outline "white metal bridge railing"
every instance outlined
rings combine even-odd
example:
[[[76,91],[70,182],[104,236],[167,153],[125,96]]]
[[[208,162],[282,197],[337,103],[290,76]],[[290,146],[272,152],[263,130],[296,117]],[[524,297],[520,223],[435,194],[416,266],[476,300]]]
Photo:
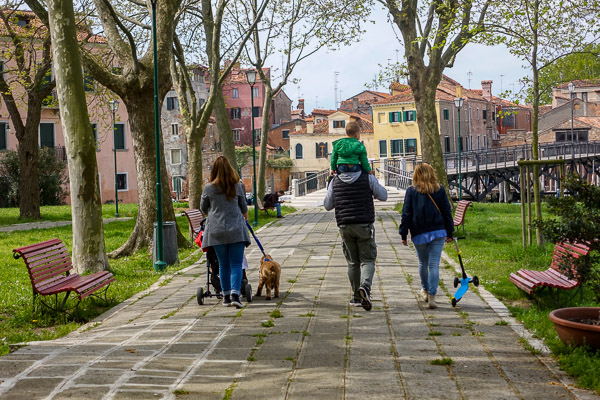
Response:
[[[326,188],[327,182],[327,178],[329,174],[330,170],[329,169],[325,169],[320,171],[313,175],[309,176],[306,178],[295,181],[295,196],[304,196],[315,191]]]

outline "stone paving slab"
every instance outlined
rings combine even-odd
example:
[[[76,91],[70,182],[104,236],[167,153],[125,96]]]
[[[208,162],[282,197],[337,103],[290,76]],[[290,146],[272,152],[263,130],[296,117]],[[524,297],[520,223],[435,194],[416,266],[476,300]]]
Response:
[[[165,285],[156,285],[143,296],[137,296],[110,311],[84,329],[50,342],[36,342],[0,359],[0,399],[316,399],[566,399],[600,399],[595,394],[574,388],[549,357],[534,355],[522,346],[519,333],[523,328],[509,316],[508,310],[483,288],[468,292],[455,310],[448,302],[455,270],[442,267],[437,310],[429,310],[419,297],[420,288],[416,256],[413,248],[402,246],[397,233],[398,214],[388,207],[378,206],[375,226],[379,255],[372,289],[373,309],[370,313],[348,304],[351,296],[338,230],[332,213],[308,208],[275,222],[257,233],[267,252],[282,265],[279,298],[267,301],[261,296],[242,310],[223,307],[216,298],[206,298],[203,307],[196,304],[196,289],[206,283],[206,268],[204,259],[176,275]],[[254,245],[247,250],[249,280],[256,291],[261,252]],[[432,365],[432,361],[452,358],[453,365]],[[508,321],[508,325],[495,325],[500,320]]]

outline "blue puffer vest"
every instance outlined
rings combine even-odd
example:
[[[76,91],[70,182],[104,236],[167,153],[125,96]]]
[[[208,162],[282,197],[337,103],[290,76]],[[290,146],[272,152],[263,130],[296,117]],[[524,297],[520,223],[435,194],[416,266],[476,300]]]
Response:
[[[332,182],[333,187],[335,214],[337,225],[356,224],[365,224],[374,223],[375,215],[373,200],[373,195],[369,183],[369,174],[363,172],[357,180],[350,184],[346,183],[336,176]]]

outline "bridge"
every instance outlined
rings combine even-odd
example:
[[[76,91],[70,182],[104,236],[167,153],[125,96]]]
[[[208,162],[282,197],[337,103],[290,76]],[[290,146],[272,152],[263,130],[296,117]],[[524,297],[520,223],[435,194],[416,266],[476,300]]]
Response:
[[[515,192],[520,194],[520,169],[517,163],[520,160],[532,160],[532,145],[526,145],[495,149],[461,152],[460,168],[461,178],[459,183],[458,153],[444,153],[444,164],[446,169],[449,187],[453,191],[457,191],[460,185],[463,195],[479,201],[484,199],[503,182],[513,188]],[[545,143],[539,145],[539,160],[548,160],[548,165],[540,167],[541,189],[547,194],[555,194],[560,185],[561,176],[556,164],[552,164],[553,160],[564,159],[566,167],[566,173],[577,173],[589,182],[600,185],[600,141],[593,142],[575,142]],[[406,188],[411,184],[414,165],[421,160],[420,157],[386,159],[383,170],[386,178],[386,185]]]

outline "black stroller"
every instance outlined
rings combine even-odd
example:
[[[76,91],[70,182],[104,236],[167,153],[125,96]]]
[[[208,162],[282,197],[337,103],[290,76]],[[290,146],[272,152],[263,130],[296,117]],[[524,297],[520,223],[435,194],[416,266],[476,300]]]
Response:
[[[207,274],[207,280],[206,287],[198,287],[197,292],[197,300],[199,305],[204,305],[204,297],[211,297],[215,296],[219,299],[223,298],[219,274],[219,262],[215,251],[213,247],[203,248],[203,250],[206,254]],[[248,281],[245,269],[244,269],[242,274],[241,295],[245,297],[248,303],[252,302],[252,288]],[[204,218],[201,223],[201,229],[199,235],[203,235],[206,219]],[[212,286],[215,292],[211,292],[210,287]]]

